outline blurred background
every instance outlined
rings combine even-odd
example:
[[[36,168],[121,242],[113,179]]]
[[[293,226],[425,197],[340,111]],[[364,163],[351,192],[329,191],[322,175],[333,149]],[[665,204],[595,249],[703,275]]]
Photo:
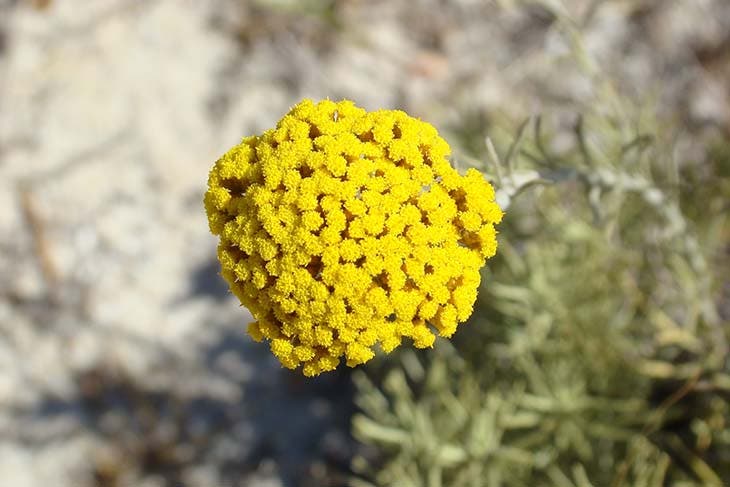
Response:
[[[352,473],[353,459],[384,463],[375,447],[358,443],[350,432],[357,393],[349,368],[310,381],[282,369],[264,346],[253,343],[244,332],[250,314],[231,296],[221,278],[202,205],[208,170],[219,156],[243,137],[269,128],[300,98],[350,98],[365,109],[397,108],[433,123],[452,146],[457,167],[487,164],[486,135],[503,154],[526,118],[541,115],[552,151],[570,149],[580,115],[594,109],[604,80],[637,111],[637,125],[646,114],[656,127],[672,126],[671,151],[675,160],[705,162],[709,149],[730,138],[730,3],[726,0],[500,0],[90,0],[0,0],[0,485],[16,487],[341,486]],[[715,301],[727,311],[728,285]]]

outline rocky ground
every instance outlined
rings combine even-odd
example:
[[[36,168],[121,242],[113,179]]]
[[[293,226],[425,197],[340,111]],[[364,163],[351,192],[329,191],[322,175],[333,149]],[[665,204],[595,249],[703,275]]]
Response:
[[[572,112],[587,97],[585,80],[566,59],[568,46],[554,26],[555,15],[537,2],[470,0],[216,0],[208,2],[169,0],[0,0],[0,477],[11,486],[255,486],[342,485],[355,447],[348,433],[352,391],[347,371],[309,382],[279,368],[275,360],[243,333],[249,316],[228,293],[217,273],[214,238],[208,233],[201,202],[208,169],[218,156],[244,136],[268,128],[300,98],[349,98],[366,108],[400,108],[434,123],[454,143],[456,155],[476,156],[494,120],[517,120],[532,113]],[[622,0],[598,2],[552,0],[585,34],[585,47],[622,90],[651,101],[668,117],[680,117],[686,130],[698,133],[698,145],[711,134],[730,133],[730,4],[725,0]]]

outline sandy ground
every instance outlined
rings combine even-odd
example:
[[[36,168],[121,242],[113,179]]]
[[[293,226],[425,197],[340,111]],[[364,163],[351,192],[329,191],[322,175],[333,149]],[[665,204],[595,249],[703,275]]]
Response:
[[[179,0],[9,1],[0,1],[0,479],[12,487],[85,486],[340,485],[354,447],[347,433],[352,394],[347,372],[308,382],[281,370],[264,348],[251,342],[243,332],[249,316],[228,293],[217,273],[214,238],[209,235],[201,201],[207,173],[215,159],[243,136],[268,128],[300,98],[350,98],[366,108],[401,108],[435,123],[444,134],[454,136],[456,152],[470,153],[469,133],[481,141],[496,116],[515,121],[530,113],[564,110],[588,96],[586,82],[564,61],[567,47],[546,10],[509,1],[233,1],[196,2]],[[627,92],[654,97],[664,113],[681,115],[690,131],[729,131],[730,4],[725,0],[608,1],[591,13],[584,1],[565,2],[567,14],[586,25],[586,47]]]

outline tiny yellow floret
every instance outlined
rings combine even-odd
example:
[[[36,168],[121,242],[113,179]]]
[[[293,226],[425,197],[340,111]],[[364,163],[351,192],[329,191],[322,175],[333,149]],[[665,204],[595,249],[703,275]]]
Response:
[[[343,359],[351,367],[373,359],[375,346],[388,353],[408,337],[417,348],[433,347],[436,334],[449,338],[472,313],[480,281],[479,270],[497,249],[495,225],[503,218],[492,187],[476,169],[461,175],[448,163],[449,147],[433,126],[394,109],[366,112],[349,101],[303,101],[292,108],[272,130],[245,139],[221,157],[210,172],[204,203],[211,232],[219,237],[218,256],[224,277],[233,292],[256,320],[247,328],[254,341],[266,341],[283,366],[292,369],[300,367],[306,377],[334,370]]]

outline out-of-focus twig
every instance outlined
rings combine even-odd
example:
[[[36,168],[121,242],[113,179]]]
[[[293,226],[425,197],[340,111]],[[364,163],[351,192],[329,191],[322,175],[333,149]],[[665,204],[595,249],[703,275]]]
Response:
[[[37,206],[37,202],[33,192],[29,186],[21,183],[18,188],[21,210],[32,236],[35,256],[45,281],[49,296],[52,302],[56,303],[58,300],[57,284],[59,280],[59,274],[51,252],[50,245],[46,235],[45,226],[44,221]]]

